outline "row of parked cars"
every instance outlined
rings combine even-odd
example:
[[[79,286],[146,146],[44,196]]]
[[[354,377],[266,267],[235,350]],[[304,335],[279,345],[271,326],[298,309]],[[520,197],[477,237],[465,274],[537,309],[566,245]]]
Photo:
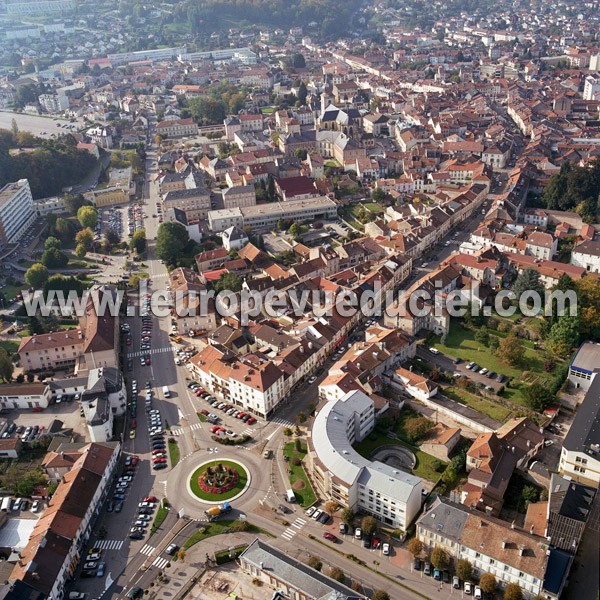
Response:
[[[470,362],[464,367],[467,369],[472,371],[486,376],[490,379],[495,379],[497,382],[502,383],[508,379],[504,375],[491,371],[484,367],[485,368],[479,367],[481,366],[474,362]]]
[[[107,512],[121,512],[126,496],[127,490],[134,477],[139,460],[139,456],[135,455],[126,456],[125,464],[120,477],[117,482],[116,488],[112,498],[107,505]]]
[[[214,397],[198,384],[192,381],[188,386],[196,396],[203,398],[213,407],[224,412],[230,416],[237,418],[250,425],[254,425],[257,421],[256,418],[249,413],[237,409],[230,404],[220,401]],[[200,411],[206,416],[209,422],[218,421],[218,417],[217,416],[206,411]],[[208,418],[212,416],[213,420]]]
[[[133,521],[129,536],[132,540],[142,540],[149,525],[153,518],[154,511],[157,505],[158,499],[154,496],[147,496],[138,505],[138,509]]]
[[[130,238],[134,234],[137,229],[143,229],[143,212],[142,207],[138,205],[128,207],[128,231]]]
[[[428,560],[424,561],[415,557],[413,565],[414,570],[420,571],[422,570],[424,575],[431,576],[436,580],[446,583],[452,583],[452,587],[455,589],[461,589],[461,582],[458,576],[452,576],[448,570],[443,570],[433,567]],[[465,595],[473,595],[476,598],[482,599],[483,595],[480,587],[469,581],[465,581],[463,584],[463,590]]]

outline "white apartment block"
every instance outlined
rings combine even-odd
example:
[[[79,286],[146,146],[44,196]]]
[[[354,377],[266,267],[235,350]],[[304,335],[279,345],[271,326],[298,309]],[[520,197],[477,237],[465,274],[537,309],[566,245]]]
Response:
[[[600,273],[600,242],[588,240],[576,245],[571,254],[571,264],[584,268],[589,272],[594,273]]]
[[[69,106],[69,98],[63,95],[49,94],[41,94],[38,99],[40,105],[46,112],[54,114],[57,113],[61,113],[66,110]]]
[[[596,99],[596,95],[600,95],[600,77],[595,77],[591,76],[586,77],[584,87],[583,96],[584,100],[592,100]]]
[[[390,527],[406,530],[421,508],[422,482],[420,478],[377,461],[372,462],[362,456],[353,448],[353,444],[360,442],[373,430],[375,423],[374,402],[361,391],[351,391],[340,399],[326,403],[318,412],[308,439],[309,449],[307,461],[314,482],[322,495],[332,499],[344,506],[370,514]]]
[[[0,248],[10,244],[15,243],[19,240],[35,219],[35,213],[31,191],[28,180],[22,179],[16,182],[6,184],[0,191]]]

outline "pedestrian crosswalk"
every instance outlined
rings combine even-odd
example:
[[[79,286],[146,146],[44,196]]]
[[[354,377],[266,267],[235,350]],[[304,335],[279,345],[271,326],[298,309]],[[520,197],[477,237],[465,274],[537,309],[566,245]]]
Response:
[[[242,435],[246,435],[253,436],[254,432],[254,429],[250,428],[248,428],[242,431]]]
[[[146,544],[141,548],[140,553],[141,553],[147,556],[151,556],[154,553],[155,547],[148,544]]]
[[[272,419],[269,419],[269,423],[281,424],[287,426],[295,425],[294,424],[292,420],[281,417],[276,417]]]
[[[105,540],[99,540],[93,545],[102,550],[119,550],[122,546],[125,540],[109,540],[103,539]]]
[[[290,527],[289,527],[282,533],[282,537],[290,541],[291,541],[298,532],[306,524],[306,520],[299,517],[295,519],[295,520]]]
[[[301,518],[297,518],[292,524],[292,526],[298,528],[296,529],[300,529],[306,524],[306,520],[305,520]]]
[[[170,431],[171,434],[176,436],[183,435],[185,429],[181,428],[172,428]],[[195,423],[190,426],[190,430],[194,431],[197,430],[201,429],[202,427],[201,423]]]
[[[149,350],[139,351],[128,353],[127,358],[136,358],[150,354],[150,355],[155,354],[165,353],[174,351],[174,347],[169,346],[163,347],[153,348]]]
[[[161,557],[157,557],[152,564],[152,566],[154,566],[158,568],[159,569],[163,569],[169,562],[169,560],[165,558]]]

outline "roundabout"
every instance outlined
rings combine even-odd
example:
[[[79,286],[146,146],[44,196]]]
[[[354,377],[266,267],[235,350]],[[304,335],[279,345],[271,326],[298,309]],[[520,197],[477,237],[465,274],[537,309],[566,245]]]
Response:
[[[249,469],[239,461],[231,459],[213,459],[197,465],[187,478],[187,490],[191,497],[200,502],[207,504],[216,504],[237,499],[250,487],[252,477]]]

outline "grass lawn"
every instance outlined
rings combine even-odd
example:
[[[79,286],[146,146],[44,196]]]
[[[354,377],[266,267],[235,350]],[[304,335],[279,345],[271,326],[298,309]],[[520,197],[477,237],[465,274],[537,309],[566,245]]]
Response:
[[[27,288],[26,284],[24,283],[18,285],[3,285],[1,290],[5,297],[5,298],[10,299],[15,298],[19,294],[21,294],[23,290]]]
[[[246,484],[248,475],[245,469],[238,463],[232,461],[220,460],[215,460],[208,464],[202,466],[195,470],[191,477],[190,484],[192,491],[198,498],[211,501],[225,501],[235,496],[242,491]],[[198,483],[198,478],[208,467],[212,467],[221,464],[234,468],[238,473],[239,479],[235,486],[226,492],[221,494],[213,494],[205,492],[201,489]]]
[[[473,332],[452,321],[450,326],[450,330],[444,345],[439,340],[432,343],[432,346],[449,356],[458,357],[467,362],[474,361],[483,367],[517,380],[523,375],[524,369],[506,364],[488,348],[476,341],[473,336]],[[528,371],[532,371],[540,375],[544,374],[543,365],[546,355],[539,349],[528,348],[527,344],[523,344],[525,348],[524,361]]]
[[[4,341],[0,341],[0,348],[2,348],[6,351],[9,356],[17,352],[19,345],[19,343],[14,341],[6,340],[2,340]]]
[[[289,442],[284,445],[284,455],[288,457],[288,468],[291,472],[289,474],[290,478],[290,482],[300,505],[304,507],[312,505],[316,500],[316,496],[302,464],[296,465],[292,465],[292,458],[298,458],[302,461],[306,455],[306,447],[303,446],[303,452],[298,452],[295,448],[295,442]],[[304,486],[299,489],[296,486],[300,487],[299,481],[303,482]]]
[[[239,523],[239,521],[229,520],[222,520],[203,524],[183,545],[183,549],[187,549],[199,542],[207,538],[229,532],[230,526],[234,523]],[[246,521],[242,521],[247,523],[247,532],[256,533],[262,533],[272,537],[274,537],[271,533]]]
[[[232,551],[228,549],[229,550],[223,550],[219,552],[215,553],[215,560],[218,565],[225,564],[223,563],[229,562],[236,559],[247,547],[247,545],[243,545],[233,549],[234,556],[232,559],[230,555]]]
[[[180,457],[180,451],[177,443],[174,439],[169,439],[168,444],[168,448],[171,465],[172,469],[178,464]]]
[[[450,398],[468,406],[498,421],[503,422],[507,420],[512,413],[510,409],[490,400],[481,397],[466,390],[454,387],[447,387],[442,392]]]
[[[155,516],[151,529],[151,534],[155,533],[165,520],[168,513],[168,507],[164,507],[161,505],[158,509]]]
[[[430,481],[437,482],[447,464],[430,455],[423,452],[416,447],[397,439],[390,438],[380,432],[374,431],[364,440],[354,447],[363,457],[370,459],[374,450],[385,445],[400,445],[409,449],[415,454],[416,460],[416,465],[412,472],[414,475]],[[439,471],[435,468],[439,462],[444,466]]]
[[[206,415],[204,415],[200,413],[196,413],[200,422],[206,422]]]
[[[262,107],[261,110],[262,114],[271,114],[274,112],[275,108],[271,106],[267,107]]]
[[[377,213],[379,214],[384,212],[384,208],[379,203],[373,202],[367,202],[361,204],[368,210],[372,212]]]

